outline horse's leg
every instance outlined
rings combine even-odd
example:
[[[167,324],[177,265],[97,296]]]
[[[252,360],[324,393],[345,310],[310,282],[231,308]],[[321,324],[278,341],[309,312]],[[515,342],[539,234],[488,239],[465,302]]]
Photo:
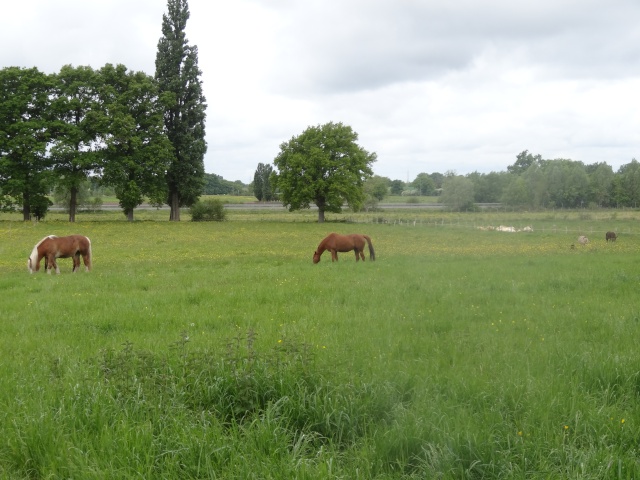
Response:
[[[49,258],[50,268],[49,272],[47,273],[51,273],[51,269],[55,269],[56,274],[60,274],[61,273],[58,265],[56,259],[55,254],[51,254]]]
[[[57,264],[55,262],[55,258],[53,254],[47,254],[45,258],[45,265],[46,273],[51,275],[51,271],[53,268],[57,268]]]
[[[72,272],[75,273],[79,270],[80,264],[80,255],[81,254],[77,253],[73,256],[73,267]]]
[[[360,259],[359,254],[359,250],[356,248],[354,248],[354,250],[356,261],[357,263]]]
[[[332,259],[332,263],[334,261],[338,261],[338,259],[337,250],[331,250]]]
[[[364,250],[360,250],[359,252],[360,258],[361,256],[362,261],[366,261],[365,260]]]
[[[84,254],[83,256],[83,260],[85,267],[85,271],[88,272],[90,271],[90,259],[89,254]]]

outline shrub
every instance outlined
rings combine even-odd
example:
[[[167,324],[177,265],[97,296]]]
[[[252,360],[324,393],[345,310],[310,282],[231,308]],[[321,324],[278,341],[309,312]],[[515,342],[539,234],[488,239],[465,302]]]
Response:
[[[193,221],[224,221],[226,218],[226,212],[223,204],[220,200],[214,199],[208,199],[203,201],[199,201],[190,208],[190,213]]]

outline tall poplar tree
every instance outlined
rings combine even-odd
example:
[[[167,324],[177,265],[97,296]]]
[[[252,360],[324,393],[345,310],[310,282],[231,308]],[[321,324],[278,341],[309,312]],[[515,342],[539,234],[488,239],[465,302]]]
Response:
[[[170,221],[180,221],[180,207],[193,205],[201,194],[204,184],[204,155],[206,151],[205,132],[205,115],[206,105],[200,78],[201,72],[198,67],[198,51],[196,46],[189,45],[185,33],[186,24],[190,15],[187,0],[168,0],[168,13],[163,15],[162,36],[158,43],[155,77],[158,83],[161,99],[164,106],[164,121],[168,137],[174,148],[174,158],[166,174],[168,191],[168,203],[170,207]]]

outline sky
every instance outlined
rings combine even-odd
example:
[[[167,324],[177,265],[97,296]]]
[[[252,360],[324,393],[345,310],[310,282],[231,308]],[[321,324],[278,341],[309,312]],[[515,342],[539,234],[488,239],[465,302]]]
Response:
[[[207,106],[205,172],[250,184],[259,163],[272,164],[282,145],[311,126],[333,122],[348,125],[358,134],[358,144],[369,152],[377,153],[373,174],[410,182],[420,173],[504,172],[524,149],[545,159],[565,158],[590,164],[604,162],[615,169],[640,157],[640,6],[639,0],[537,0],[533,2],[486,0],[189,0],[190,17],[185,28],[189,44],[196,45]],[[153,75],[166,0],[23,0],[3,3],[0,16],[0,66],[34,67],[51,74],[67,64],[100,68],[108,63],[125,65],[128,69]]]

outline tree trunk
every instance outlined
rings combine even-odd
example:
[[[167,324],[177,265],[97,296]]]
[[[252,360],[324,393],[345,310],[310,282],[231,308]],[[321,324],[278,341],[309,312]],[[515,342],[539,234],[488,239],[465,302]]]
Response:
[[[127,219],[129,222],[133,222],[134,220],[134,213],[133,209],[131,209],[126,212]]]
[[[77,205],[77,188],[73,185],[70,190],[70,194],[69,217],[69,222],[75,222],[75,218]]]
[[[325,217],[325,213],[323,208],[319,208],[318,213],[318,223],[324,223]]]
[[[173,191],[170,196],[170,221],[180,221],[179,197],[178,192]]]
[[[30,206],[29,197],[28,193],[24,193],[23,196],[23,221],[29,221],[30,219]]]

